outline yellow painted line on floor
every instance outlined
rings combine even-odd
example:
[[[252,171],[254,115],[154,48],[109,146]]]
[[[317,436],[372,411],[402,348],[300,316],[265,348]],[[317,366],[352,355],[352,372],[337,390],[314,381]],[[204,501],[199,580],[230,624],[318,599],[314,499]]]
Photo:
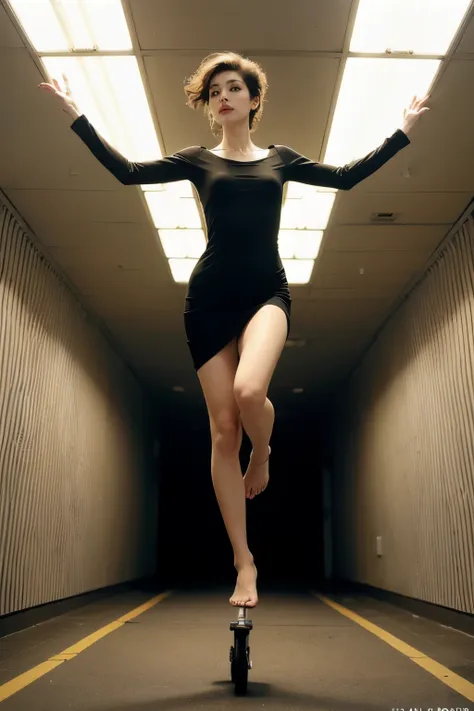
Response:
[[[378,637],[430,673],[442,682],[470,701],[474,701],[474,684],[455,673],[445,666],[435,661],[419,650],[404,642],[380,627],[362,617],[358,614],[321,594],[313,592],[314,596],[341,614],[347,617],[370,632]]]
[[[50,658],[0,686],[0,703],[55,669],[66,661],[74,659],[78,654],[109,634],[144,612],[148,610],[163,600],[171,594],[171,590],[158,595],[112,622]]]

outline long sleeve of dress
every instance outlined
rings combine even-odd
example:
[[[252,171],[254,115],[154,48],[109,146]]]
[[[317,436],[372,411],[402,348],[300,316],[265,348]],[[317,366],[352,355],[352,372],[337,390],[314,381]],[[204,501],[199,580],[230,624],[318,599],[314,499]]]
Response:
[[[113,174],[122,184],[127,185],[158,183],[163,183],[184,180],[194,182],[197,177],[196,172],[196,164],[190,160],[200,149],[195,147],[187,148],[170,156],[146,162],[132,162],[121,154],[97,132],[84,114],[74,120],[70,127],[77,134],[103,166]]]
[[[411,142],[401,129],[397,129],[390,137],[386,138],[382,144],[364,157],[354,160],[343,166],[334,166],[314,161],[285,146],[276,146],[284,163],[284,181],[294,181],[319,186],[345,190],[349,190],[380,168],[399,151]]]

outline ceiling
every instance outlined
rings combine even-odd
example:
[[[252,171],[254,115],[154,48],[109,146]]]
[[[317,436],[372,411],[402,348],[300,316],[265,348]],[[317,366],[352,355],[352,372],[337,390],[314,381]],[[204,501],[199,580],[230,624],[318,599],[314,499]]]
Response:
[[[107,172],[69,128],[70,118],[36,86],[44,79],[40,63],[17,30],[5,0],[0,0],[0,72],[3,110],[0,114],[0,189],[74,287],[83,303],[101,320],[120,354],[159,401],[182,412],[202,407],[202,397],[186,343],[182,313],[186,286],[174,283],[139,186],[123,186]],[[348,192],[339,191],[310,284],[291,287],[293,301],[291,338],[306,340],[305,347],[285,348],[272,382],[271,397],[286,417],[327,394],[348,374],[397,303],[424,271],[431,256],[470,203],[474,193],[472,102],[474,82],[474,14],[473,7],[436,81],[427,113],[410,134],[411,143],[376,173]],[[262,64],[267,73],[270,87],[262,121],[253,139],[258,145],[285,144],[316,160],[321,160],[344,66],[357,3],[346,0],[241,1],[227,5],[218,0],[127,0],[124,4],[164,155],[190,145],[216,145],[205,117],[186,108],[183,83],[207,53],[228,49],[246,54]],[[373,224],[371,214],[394,211],[398,216],[393,224]],[[292,392],[294,387],[305,389],[300,395]],[[181,386],[185,392],[173,392],[173,386]]]

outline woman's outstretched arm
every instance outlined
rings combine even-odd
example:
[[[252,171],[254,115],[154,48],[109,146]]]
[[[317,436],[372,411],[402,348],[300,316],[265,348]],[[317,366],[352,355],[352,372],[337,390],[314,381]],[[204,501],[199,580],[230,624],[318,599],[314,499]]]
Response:
[[[57,80],[53,79],[53,84],[40,83],[38,87],[50,94],[59,104],[62,110],[69,114],[73,120],[70,128],[78,135],[97,159],[124,185],[163,183],[184,180],[189,180],[195,183],[198,178],[198,172],[196,164],[192,159],[200,151],[200,147],[191,147],[170,156],[146,162],[133,162],[126,158],[103,137],[99,133],[80,110],[72,96],[67,77],[63,75],[66,90],[62,90]]]

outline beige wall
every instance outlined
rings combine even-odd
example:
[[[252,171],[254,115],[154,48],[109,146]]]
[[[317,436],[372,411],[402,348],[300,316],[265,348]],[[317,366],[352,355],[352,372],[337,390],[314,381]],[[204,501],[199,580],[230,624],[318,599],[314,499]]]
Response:
[[[334,524],[335,573],[337,577],[362,583],[470,613],[474,613],[474,222],[472,214],[453,237],[417,287],[389,321],[344,388],[335,419]],[[376,555],[376,536],[382,536],[382,557]]]
[[[153,440],[143,392],[130,371],[118,357],[103,334],[18,223],[11,211],[0,202],[0,615],[147,575],[154,570],[154,548],[156,528],[156,474],[153,470]]]

